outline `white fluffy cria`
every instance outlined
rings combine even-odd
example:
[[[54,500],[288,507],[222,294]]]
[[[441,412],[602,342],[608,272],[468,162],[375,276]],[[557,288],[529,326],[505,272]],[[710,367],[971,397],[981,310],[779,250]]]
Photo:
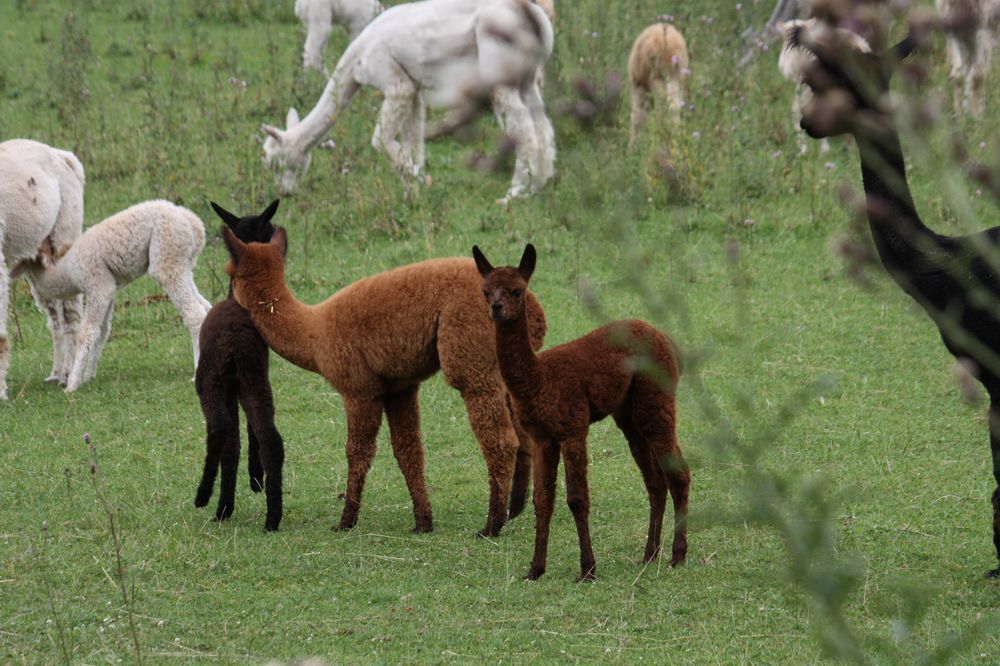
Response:
[[[36,293],[49,298],[65,298],[82,292],[86,298],[86,306],[77,339],[76,353],[66,383],[66,391],[71,392],[95,376],[97,363],[110,332],[115,295],[118,289],[147,273],[162,287],[179,311],[192,339],[196,367],[198,358],[198,337],[201,324],[212,305],[199,293],[193,279],[193,268],[205,242],[205,231],[201,219],[190,210],[167,201],[153,200],[134,205],[87,229],[65,255],[53,262],[45,260],[28,265],[27,271],[33,280]]]

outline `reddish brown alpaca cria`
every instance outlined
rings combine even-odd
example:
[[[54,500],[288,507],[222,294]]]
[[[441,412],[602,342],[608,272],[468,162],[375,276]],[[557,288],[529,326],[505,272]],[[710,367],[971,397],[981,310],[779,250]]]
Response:
[[[224,227],[223,236],[232,257],[225,270],[231,276],[235,298],[245,308],[268,346],[294,364],[322,375],[341,396],[346,410],[348,478],[340,529],[350,529],[356,524],[365,478],[374,455],[383,412],[387,418],[393,452],[402,471],[412,499],[417,533],[432,530],[432,516],[424,476],[424,457],[417,396],[420,383],[441,369],[448,384],[460,392],[486,461],[490,487],[489,514],[481,536],[496,536],[508,518],[507,493],[512,492],[511,517],[522,509],[531,459],[526,442],[521,451],[507,404],[505,389],[497,367],[494,336],[479,289],[481,280],[472,260],[457,258],[436,259],[409,265],[357,281],[316,306],[300,303],[288,289],[284,280],[285,230],[279,227],[269,243],[243,243]],[[541,347],[546,325],[541,306],[530,294],[527,299],[527,323],[531,348]]]
[[[270,532],[278,529],[282,516],[282,469],[284,458],[283,441],[274,424],[274,407],[269,375],[269,350],[246,311],[234,300],[231,285],[228,298],[212,307],[201,326],[199,344],[201,352],[196,372],[195,384],[206,424],[206,453],[204,469],[194,502],[197,507],[205,507],[211,497],[217,472],[221,466],[220,493],[215,515],[218,521],[226,520],[234,511],[236,479],[240,447],[240,404],[247,416],[248,462],[251,489],[258,493],[266,485],[267,510],[264,528]],[[245,242],[267,242],[275,231],[271,221],[279,203],[276,199],[261,214],[239,218],[212,201],[211,206],[237,237]]]
[[[535,549],[527,579],[536,580],[544,573],[559,457],[565,461],[567,501],[576,523],[581,553],[581,580],[595,579],[595,562],[589,531],[589,499],[586,440],[590,424],[611,415],[624,434],[644,480],[649,497],[650,515],[644,562],[649,562],[659,555],[667,489],[673,500],[675,521],[671,565],[683,564],[687,550],[686,520],[690,475],[677,440],[675,390],[681,369],[673,342],[648,324],[637,320],[619,321],[600,328],[580,338],[536,355],[530,343],[525,293],[536,262],[535,248],[528,244],[518,267],[494,268],[476,246],[472,250],[482,280],[482,288],[494,322],[500,371],[510,394],[516,416],[533,441],[535,528]],[[666,385],[654,377],[636,370],[636,358],[647,357],[664,376]]]

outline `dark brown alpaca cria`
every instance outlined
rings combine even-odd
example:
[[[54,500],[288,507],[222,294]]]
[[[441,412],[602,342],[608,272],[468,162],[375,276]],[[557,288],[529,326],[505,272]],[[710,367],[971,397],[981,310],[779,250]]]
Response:
[[[590,538],[586,440],[590,424],[611,415],[624,434],[644,480],[649,497],[650,515],[644,561],[649,562],[659,555],[667,491],[672,496],[675,518],[671,565],[683,564],[687,550],[686,521],[690,475],[677,440],[675,388],[681,371],[674,343],[648,324],[637,320],[618,321],[600,328],[580,338],[536,355],[529,342],[525,295],[537,259],[534,247],[528,244],[518,267],[494,268],[476,246],[472,250],[482,280],[482,289],[494,320],[499,367],[513,404],[516,416],[533,441],[534,499],[536,518],[534,555],[527,578],[534,581],[544,573],[559,457],[564,459],[568,503],[576,524],[581,550],[581,580],[595,579],[595,561]],[[650,360],[664,380],[636,369],[638,357]]]
[[[432,516],[424,475],[424,456],[417,395],[421,383],[441,369],[448,384],[461,392],[471,425],[486,460],[490,491],[489,512],[482,536],[496,536],[508,518],[507,493],[512,492],[511,516],[522,508],[531,458],[525,443],[523,456],[507,404],[506,392],[497,367],[495,337],[479,290],[481,279],[471,259],[449,258],[424,261],[358,280],[317,305],[301,304],[289,290],[284,279],[284,260],[287,236],[279,227],[269,243],[243,243],[225,227],[222,234],[232,257],[225,270],[232,278],[234,297],[247,310],[261,336],[275,352],[304,369],[321,374],[341,396],[346,411],[348,478],[340,529],[350,529],[356,525],[365,478],[376,450],[376,437],[384,413],[389,424],[391,446],[412,498],[416,532],[432,530]],[[545,318],[539,303],[527,294],[529,347],[540,348],[545,332]]]
[[[196,373],[196,388],[206,423],[206,455],[204,469],[195,500],[195,507],[206,506],[212,494],[217,471],[221,465],[220,493],[215,519],[223,521],[234,511],[236,479],[240,447],[240,404],[247,416],[248,464],[251,488],[257,493],[265,486],[267,505],[265,530],[277,530],[282,517],[282,467],[284,458],[283,441],[274,424],[274,409],[269,376],[269,350],[246,311],[235,301],[231,284],[228,298],[212,308],[202,324],[199,341],[201,352]],[[245,242],[267,242],[275,231],[271,221],[279,203],[276,199],[261,214],[239,218],[211,201],[213,208],[236,237]]]
[[[1000,559],[1000,315],[1000,279],[997,272],[1000,226],[957,238],[935,233],[923,224],[917,212],[908,185],[899,134],[888,98],[891,69],[914,49],[914,40],[909,36],[884,54],[859,53],[837,38],[838,33],[815,26],[797,26],[786,31],[782,60],[796,61],[814,98],[802,111],[801,127],[814,139],[848,133],[855,137],[859,150],[869,226],[880,259],[893,280],[925,309],[938,328],[946,348],[958,359],[970,362],[990,398],[989,426],[993,473],[997,486],[992,495],[994,547]],[[1000,567],[986,572],[991,579],[1000,576]]]

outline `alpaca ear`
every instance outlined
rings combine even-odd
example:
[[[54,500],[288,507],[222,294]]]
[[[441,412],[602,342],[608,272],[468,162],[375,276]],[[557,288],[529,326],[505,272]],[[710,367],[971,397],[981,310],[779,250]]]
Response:
[[[518,267],[518,271],[527,283],[530,279],[535,268],[536,260],[536,251],[534,246],[529,242],[526,246]]]
[[[281,252],[283,258],[287,253],[287,233],[283,227],[278,227],[272,236],[270,242],[272,245],[276,245]]]
[[[261,221],[265,222],[269,222],[273,217],[278,207],[280,199],[276,199],[258,216]]]
[[[888,52],[891,62],[896,63],[900,62],[911,55],[917,48],[917,40],[911,30],[905,38],[890,48]]]
[[[222,237],[231,257],[234,266],[238,265],[246,252],[246,247],[226,225],[221,228]]]
[[[493,267],[478,247],[479,246],[474,246],[472,251],[476,266],[482,277],[486,277],[495,269]]]
[[[280,130],[270,125],[262,124],[261,127],[261,131],[270,136],[276,141],[280,143],[282,142],[283,138]]]
[[[289,129],[296,125],[300,122],[299,116],[297,110],[293,107],[289,109],[286,118],[286,129]]]
[[[228,227],[233,228],[239,223],[239,218],[216,203],[210,200],[210,205],[216,213],[224,222]]]

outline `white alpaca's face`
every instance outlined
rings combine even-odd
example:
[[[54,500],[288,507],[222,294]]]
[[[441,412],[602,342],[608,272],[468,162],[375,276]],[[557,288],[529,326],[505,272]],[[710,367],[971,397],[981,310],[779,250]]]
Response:
[[[311,153],[297,154],[287,148],[272,136],[267,136],[263,145],[263,162],[266,167],[274,171],[276,186],[283,195],[288,195],[295,191],[299,180],[307,171],[311,162]]]

